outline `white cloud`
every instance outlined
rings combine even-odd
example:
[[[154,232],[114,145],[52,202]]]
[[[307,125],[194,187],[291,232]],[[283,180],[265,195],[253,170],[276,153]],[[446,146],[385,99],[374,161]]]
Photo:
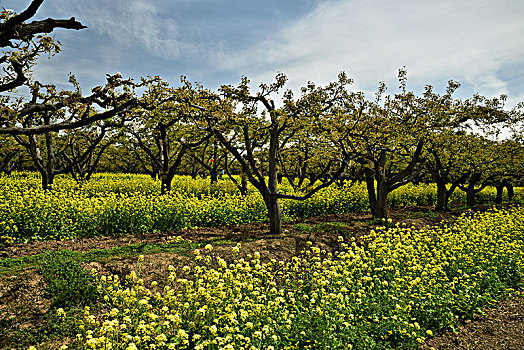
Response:
[[[153,55],[168,59],[175,59],[193,54],[199,50],[198,44],[187,41],[180,40],[181,33],[174,19],[169,17],[163,12],[166,5],[155,1],[139,0],[128,1],[124,0],[103,1],[105,0],[82,1],[54,0],[53,5],[60,15],[68,17],[73,14],[92,30],[108,37],[116,43],[141,50],[146,50]]]
[[[379,81],[386,80],[396,87],[396,71],[404,65],[408,69],[410,86],[428,84],[444,84],[449,79],[454,79],[470,85],[475,90],[487,95],[492,94],[507,93],[507,84],[496,75],[506,65],[515,65],[524,55],[524,43],[520,37],[524,31],[524,2],[506,0],[495,2],[491,1],[409,0],[398,1],[382,0],[355,0],[351,1],[331,1],[323,3],[307,16],[291,24],[285,29],[245,50],[222,54],[221,63],[222,68],[241,72],[257,80],[270,80],[277,70],[287,73],[292,87],[303,85],[309,80],[322,84],[335,79],[338,72],[344,69],[364,89],[373,89]]]

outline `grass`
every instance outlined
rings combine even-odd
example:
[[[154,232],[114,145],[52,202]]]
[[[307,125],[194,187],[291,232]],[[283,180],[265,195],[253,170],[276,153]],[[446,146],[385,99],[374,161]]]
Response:
[[[340,235],[342,234],[346,234],[348,230],[352,225],[351,223],[341,222],[323,222],[318,224],[310,225],[302,223],[298,223],[294,225],[294,228],[300,232],[307,233],[316,233],[320,232]]]
[[[173,243],[140,243],[104,249],[97,249],[84,252],[71,251],[67,249],[60,251],[62,255],[67,255],[69,259],[78,263],[95,262],[105,262],[114,259],[129,258],[138,257],[139,255],[165,253],[186,255],[191,250],[197,248],[210,242],[216,241],[207,241],[200,243],[196,243],[184,241]],[[0,261],[0,275],[13,274],[25,269],[29,269],[37,267],[43,264],[49,257],[50,252],[45,252],[34,255],[12,258],[7,258]]]

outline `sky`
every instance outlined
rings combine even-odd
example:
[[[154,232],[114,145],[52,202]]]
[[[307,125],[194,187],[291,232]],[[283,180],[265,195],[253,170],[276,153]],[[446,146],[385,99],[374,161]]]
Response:
[[[177,86],[181,74],[215,91],[221,84],[236,84],[246,75],[255,87],[262,82],[271,83],[277,72],[284,72],[289,78],[287,87],[295,90],[311,81],[321,86],[335,80],[341,70],[355,80],[353,89],[374,93],[380,81],[385,81],[390,92],[397,92],[397,70],[405,66],[408,72],[408,89],[421,94],[425,85],[433,85],[438,92],[443,92],[450,78],[462,84],[455,97],[466,98],[477,92],[490,98],[507,93],[509,107],[524,99],[524,1],[520,0],[396,0],[135,0],[45,0],[34,19],[74,17],[89,28],[80,31],[57,29],[52,34],[62,43],[62,52],[51,59],[42,57],[34,72],[37,79],[67,88],[68,74],[74,73],[85,91],[104,83],[105,75],[119,72],[125,77],[139,78],[148,75],[157,75]],[[28,6],[29,0],[1,0],[1,6],[20,12]]]

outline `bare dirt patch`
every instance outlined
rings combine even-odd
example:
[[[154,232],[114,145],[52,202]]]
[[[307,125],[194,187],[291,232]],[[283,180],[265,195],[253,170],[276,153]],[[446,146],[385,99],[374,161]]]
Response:
[[[457,329],[458,333],[449,330],[428,341],[422,346],[422,350],[428,350],[432,349],[439,350],[450,349],[485,350],[520,350],[524,348],[524,297],[502,301],[494,307],[483,310],[485,315],[478,316],[474,319],[463,322]]]
[[[177,236],[197,242],[218,239],[234,240],[240,242],[253,239],[263,241],[268,239],[272,240],[295,234],[304,234],[295,228],[297,224],[317,225],[328,222],[339,222],[346,223],[356,237],[367,234],[372,226],[379,226],[379,223],[371,224],[371,215],[367,212],[356,212],[358,213],[337,214],[320,216],[283,223],[284,234],[282,237],[269,235],[267,223],[253,223],[227,226],[216,228],[201,228],[197,230],[188,230],[157,233],[150,233],[143,235],[131,235],[72,239],[60,241],[42,241],[19,244],[9,247],[0,248],[0,259],[35,255],[47,251],[68,249],[74,251],[83,252],[95,249],[106,249],[133,244],[167,243],[169,238]],[[391,210],[391,217],[395,222],[400,221],[418,228],[438,223],[453,216],[458,215],[464,211],[456,211],[445,213],[434,213],[427,215],[428,206],[417,208],[412,208],[408,211],[400,209]]]

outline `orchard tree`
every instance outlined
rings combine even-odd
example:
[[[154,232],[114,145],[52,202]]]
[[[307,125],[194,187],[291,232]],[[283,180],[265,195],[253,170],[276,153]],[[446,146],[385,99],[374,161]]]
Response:
[[[190,149],[199,146],[212,136],[198,130],[190,121],[193,111],[185,102],[191,90],[190,86],[182,79],[183,85],[178,88],[170,88],[167,83],[159,80],[150,85],[142,98],[143,104],[148,107],[139,107],[136,112],[139,117],[125,129],[135,138],[137,144],[149,158],[153,168],[158,171],[158,175],[161,181],[161,195],[170,192],[172,181],[180,166],[183,158]]]
[[[470,135],[468,148],[463,154],[464,162],[461,168],[462,176],[467,176],[464,183],[459,185],[460,189],[466,192],[466,206],[473,206],[475,203],[475,195],[491,183],[496,178],[502,178],[497,170],[498,166],[508,154],[505,153],[510,149],[505,142],[494,141],[500,136],[504,126],[522,119],[522,104],[518,104],[516,107],[509,111],[505,109],[505,102],[507,97],[504,95],[490,99],[476,93],[472,98],[465,100],[463,104],[464,115],[464,119],[469,119],[471,124],[479,130],[479,133]]]
[[[22,152],[21,148],[17,146],[15,142],[11,138],[2,135],[0,138],[0,172],[7,174],[9,174],[13,171],[16,166],[16,159],[20,157]]]
[[[387,197],[390,192],[412,181],[417,172],[431,120],[427,112],[427,107],[421,98],[406,90],[407,72],[403,68],[398,72],[401,92],[395,95],[384,95],[386,88],[384,83],[380,84],[375,101],[367,101],[361,92],[346,103],[346,111],[339,123],[339,134],[344,135],[343,152],[346,158],[356,160],[365,179],[371,211],[374,218],[387,218]]]
[[[103,153],[98,165],[98,171],[104,172],[127,173],[131,173],[135,174],[142,173],[146,173],[154,179],[157,178],[158,173],[153,174],[145,171],[149,169],[144,169],[140,159],[142,156],[138,156],[135,154],[142,151],[138,148],[134,148],[134,144],[127,141],[128,137],[121,132],[116,137],[115,141],[109,145],[104,153]]]
[[[437,187],[437,196],[436,211],[449,211],[449,200],[458,186],[465,183],[470,173],[462,171],[464,164],[464,156],[468,150],[470,137],[463,133],[448,130],[443,132],[434,133],[429,137],[425,165]]]
[[[45,108],[28,110],[24,113],[15,113],[16,122],[20,127],[10,128],[18,131],[10,133],[18,144],[26,149],[42,177],[42,187],[45,191],[53,183],[54,177],[58,174],[74,171],[74,167],[82,164],[93,150],[102,140],[108,127],[118,123],[123,124],[130,112],[129,106],[124,108],[130,100],[134,100],[134,93],[129,86],[135,85],[130,81],[123,82],[119,74],[108,78],[107,84],[93,89],[93,94],[87,98],[81,97],[81,91],[74,77],[69,77],[75,89],[68,91],[57,91],[53,85],[44,86],[37,82],[33,84],[31,91],[32,99],[26,104],[33,107],[39,102]],[[109,114],[120,121],[107,121],[100,125],[100,134],[95,137],[90,146],[83,152],[72,157],[67,156],[67,143],[71,144],[72,138],[64,144],[58,144],[60,137],[58,125],[64,126],[64,120],[70,120],[71,124],[91,119],[90,125],[97,122],[97,116],[105,112],[99,112],[103,108],[108,108]],[[46,108],[55,105],[63,105],[59,108],[55,109]],[[119,89],[114,88],[124,84],[124,89]],[[106,115],[103,119],[110,119]],[[42,127],[49,127],[49,129],[42,129]],[[120,106],[115,109],[111,106]],[[29,130],[38,131],[33,133]],[[39,135],[40,131],[44,135]],[[65,159],[61,158],[66,155]],[[67,130],[71,128],[63,128]]]
[[[210,176],[210,183],[213,184],[217,182],[222,169],[225,171],[225,159],[227,155],[227,151],[224,150],[219,141],[212,137],[207,139],[201,144],[193,148],[189,154],[193,162],[199,164],[200,168],[208,172]]]
[[[424,94],[424,101],[426,109],[432,120],[430,132],[427,134],[426,149],[424,160],[425,168],[430,174],[437,187],[437,196],[436,211],[448,211],[449,199],[459,185],[464,183],[469,173],[464,173],[459,176],[453,177],[463,166],[463,156],[468,146],[469,138],[465,132],[469,127],[468,123],[472,118],[469,112],[471,111],[461,100],[453,98],[453,94],[461,85],[457,82],[449,80],[445,95],[434,94],[432,85],[427,85]]]
[[[56,174],[72,169],[72,162],[68,166],[60,165],[56,157],[55,141],[57,137],[56,132],[81,128],[100,121],[127,115],[130,109],[139,105],[139,100],[133,90],[147,82],[143,81],[137,84],[130,80],[124,80],[119,73],[107,77],[107,84],[93,88],[91,94],[84,96],[74,76],[69,77],[74,89],[70,91],[59,91],[51,84],[43,84],[31,78],[31,69],[37,62],[38,56],[45,53],[51,55],[58,53],[60,49],[59,43],[46,34],[57,28],[80,29],[86,28],[73,18],[66,20],[49,19],[38,21],[26,22],[35,15],[43,1],[33,0],[27,9],[18,15],[8,10],[3,10],[0,14],[0,42],[3,49],[0,61],[3,73],[0,82],[0,91],[10,91],[16,88],[26,87],[29,91],[29,99],[21,98],[3,97],[0,106],[0,134],[13,136],[19,144],[27,149],[37,169],[42,175],[42,188],[47,189]]]
[[[506,111],[504,107],[506,99],[504,95],[490,99],[476,93],[472,98],[464,100],[452,98],[453,92],[461,85],[457,82],[449,81],[446,93],[441,96],[434,93],[431,86],[427,86],[424,97],[428,112],[434,121],[432,131],[428,136],[426,150],[425,165],[437,186],[437,201],[436,210],[441,211],[448,210],[449,199],[456,189],[460,187],[466,189],[465,184],[468,183],[469,189],[468,203],[473,203],[474,195],[479,189],[474,190],[481,178],[487,179],[487,174],[481,175],[481,167],[486,164],[485,153],[482,149],[484,142],[480,134],[493,138],[497,137],[500,133],[502,126],[519,115],[518,110]],[[472,133],[473,128],[477,130],[477,134]]]
[[[362,103],[363,95],[346,91],[347,85],[351,84],[352,80],[347,78],[345,74],[341,72],[338,83],[333,83],[325,87],[318,87],[310,82],[306,87],[302,88],[302,96],[297,101],[287,98],[284,107],[284,113],[295,116],[297,120],[303,120],[308,126],[301,125],[296,128],[288,128],[282,132],[283,146],[278,152],[279,173],[286,178],[295,191],[307,191],[321,183],[331,183],[339,179],[349,163],[350,157],[345,158],[342,153],[342,141],[345,135],[337,132],[338,123],[345,119],[341,117],[347,112],[347,105],[351,103],[356,104]]]
[[[58,91],[50,84],[44,84],[33,80],[31,70],[37,63],[37,58],[42,54],[54,55],[60,51],[60,44],[47,34],[58,28],[81,30],[86,27],[72,17],[66,20],[50,18],[28,22],[36,13],[44,0],[33,0],[26,10],[18,14],[4,8],[0,13],[0,46],[2,50],[0,61],[2,72],[0,79],[0,92],[26,87],[29,91],[29,98],[3,97],[0,104],[0,135],[24,135],[28,136],[84,127],[93,123],[127,113],[129,109],[138,106],[139,100],[133,90],[144,82],[136,84],[130,80],[124,80],[119,73],[107,77],[107,84],[93,88],[91,94],[84,97],[73,75],[70,79],[74,86],[73,91]],[[34,123],[35,118],[44,118],[39,122]],[[44,115],[49,116],[49,122],[45,121]],[[60,113],[62,118],[52,118]]]
[[[489,185],[489,181],[497,162],[503,158],[503,154],[499,153],[500,149],[500,145],[496,142],[488,139],[479,135],[471,134],[470,141],[464,155],[464,162],[461,171],[463,175],[467,175],[463,184],[459,184],[459,188],[466,193],[466,205],[470,207],[475,206],[475,195],[481,191]]]
[[[495,162],[488,180],[489,184],[495,187],[497,191],[495,203],[501,204],[503,199],[503,192],[505,188],[507,191],[507,198],[511,201],[514,195],[514,186],[520,186],[523,184],[524,176],[524,145],[520,142],[514,139],[506,139],[497,142],[498,153],[503,156]]]
[[[339,108],[339,104],[346,91],[346,87],[351,81],[343,74],[339,75],[339,80],[323,88],[304,89],[300,98],[295,100],[292,93],[288,90],[283,96],[282,107],[277,107],[273,96],[282,91],[287,78],[282,74],[277,74],[275,82],[269,85],[261,83],[259,92],[252,94],[248,78],[243,78],[238,86],[221,86],[220,91],[220,98],[209,95],[207,106],[193,103],[193,107],[201,112],[200,118],[194,117],[201,129],[213,135],[239,164],[245,177],[261,194],[267,208],[271,234],[280,234],[282,230],[279,198],[286,198],[298,200],[305,200],[321,189],[330,185],[345,170],[346,162],[339,152],[326,153],[326,157],[334,156],[336,165],[329,174],[326,170],[325,176],[330,176],[331,180],[308,188],[306,193],[287,194],[278,191],[277,182],[279,175],[279,162],[281,151],[290,144],[305,142],[303,136],[313,133],[299,131],[311,128],[325,129],[323,133],[317,135],[318,141],[329,143],[328,133],[329,121]],[[235,103],[235,114],[230,107],[231,101]],[[312,104],[301,103],[306,100],[316,103]],[[319,94],[318,99],[310,95]]]
[[[115,128],[123,127],[125,119],[121,119],[119,123],[114,124],[107,122],[97,125],[98,123],[93,124],[80,129],[76,129],[65,132],[61,137],[65,145],[60,155],[63,163],[69,170],[69,172],[78,183],[82,183],[90,180],[92,174],[96,171],[104,153],[116,140]]]
[[[37,58],[42,54],[47,54],[52,55],[60,51],[59,43],[54,41],[47,33],[51,33],[54,29],[59,28],[80,30],[86,27],[79,22],[73,17],[69,19],[54,19],[50,18],[43,20],[38,20],[26,22],[34,16],[44,0],[33,0],[29,6],[24,11],[19,14],[14,13],[14,11],[3,8],[0,14],[0,47],[4,48],[0,61],[2,67],[3,73],[0,79],[0,92],[10,91],[25,84],[30,79],[31,73],[31,69],[36,63]]]

